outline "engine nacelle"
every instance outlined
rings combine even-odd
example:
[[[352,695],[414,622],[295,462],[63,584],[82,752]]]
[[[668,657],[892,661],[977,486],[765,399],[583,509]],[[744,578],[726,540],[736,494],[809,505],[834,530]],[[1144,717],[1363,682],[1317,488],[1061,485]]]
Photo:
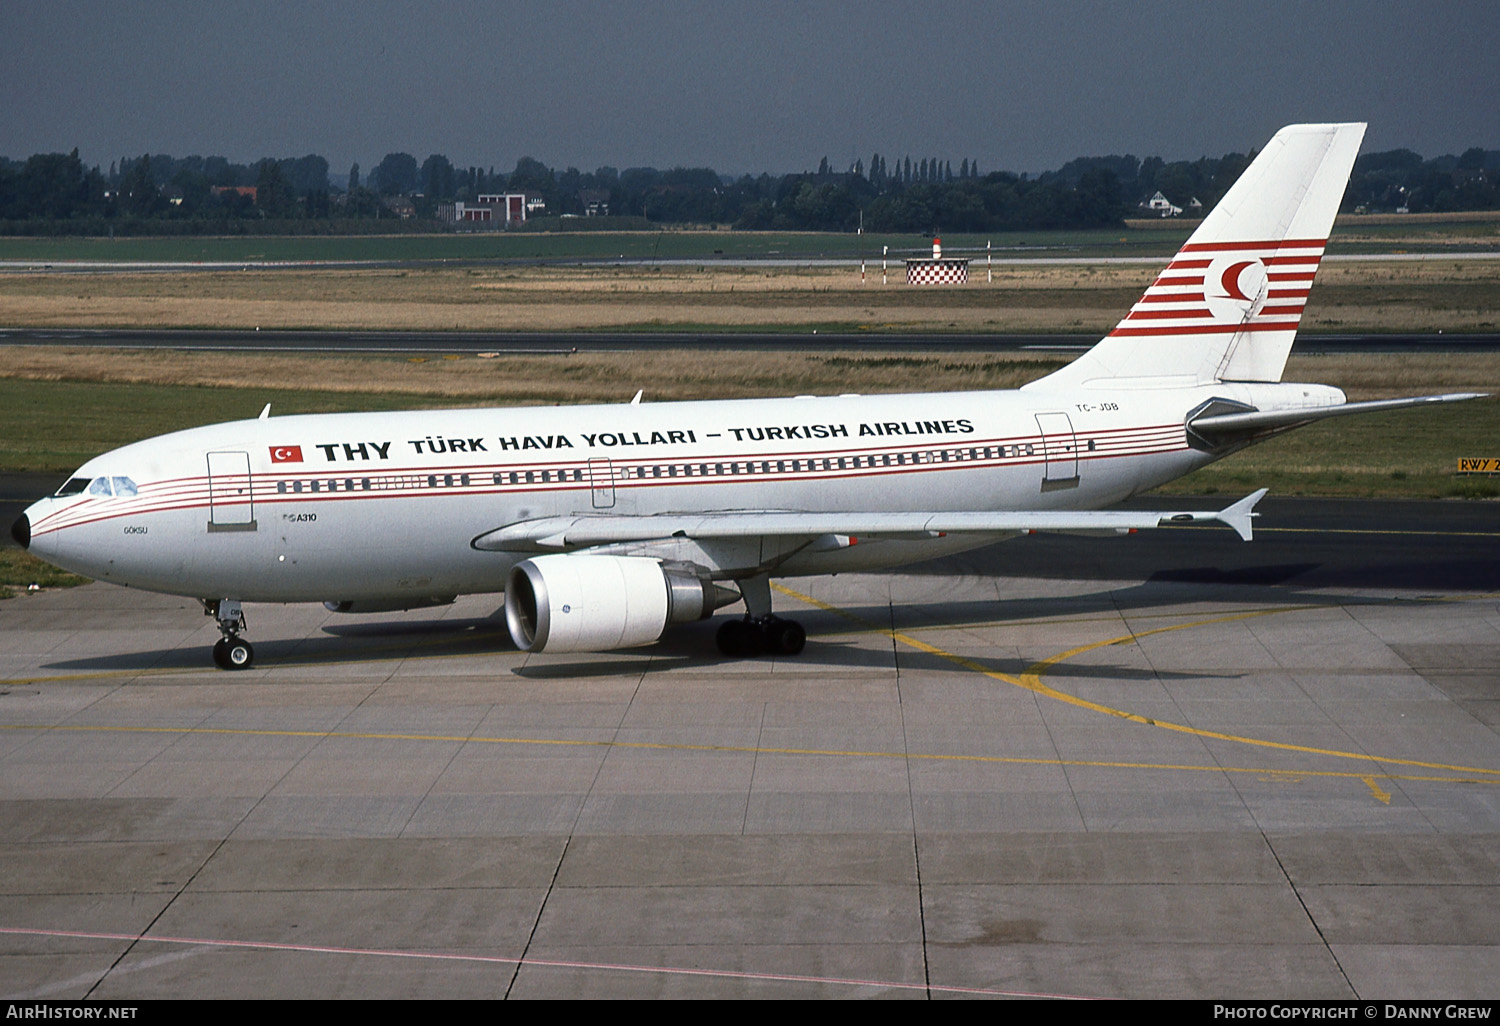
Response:
[[[561,554],[536,557],[517,564],[510,573],[505,595],[506,620],[513,640],[522,651],[553,652],[602,651],[644,645],[657,640],[668,624],[709,618],[716,609],[739,599],[739,593],[711,582],[706,571],[692,566],[666,565],[652,558]]]
[[[400,597],[335,601],[324,601],[324,607],[331,612],[352,614],[380,613],[448,605],[455,601],[456,596],[433,596],[431,597]]]

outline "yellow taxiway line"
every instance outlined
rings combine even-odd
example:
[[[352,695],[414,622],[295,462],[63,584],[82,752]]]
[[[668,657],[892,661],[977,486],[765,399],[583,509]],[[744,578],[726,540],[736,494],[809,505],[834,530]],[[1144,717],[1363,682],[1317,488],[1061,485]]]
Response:
[[[1287,606],[1237,613],[1142,631],[1078,646],[1032,664],[1018,676],[995,670],[973,659],[953,653],[903,632],[884,628],[837,607],[779,584],[772,584],[777,591],[810,605],[866,626],[870,631],[887,636],[900,643],[943,659],[971,671],[1082,709],[1169,731],[1263,748],[1433,770],[1500,777],[1500,769],[1489,769],[1374,755],[1273,741],[1192,727],[1134,713],[1070,695],[1043,682],[1042,677],[1055,667],[1077,656],[1105,647],[1136,643],[1139,639],[1160,634],[1314,608],[1329,608],[1333,606]]]

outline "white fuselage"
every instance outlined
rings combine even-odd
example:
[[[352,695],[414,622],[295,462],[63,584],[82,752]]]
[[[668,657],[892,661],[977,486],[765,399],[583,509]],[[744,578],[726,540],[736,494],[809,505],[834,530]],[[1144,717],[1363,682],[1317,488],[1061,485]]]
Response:
[[[58,565],[115,584],[204,598],[231,596],[245,601],[376,600],[500,591],[520,554],[475,550],[469,541],[496,528],[541,517],[598,513],[624,515],[735,510],[859,511],[1096,509],[1181,476],[1214,458],[1188,446],[1185,413],[1212,396],[1231,396],[1244,386],[1219,385],[1184,389],[987,392],[294,416],[239,421],[179,432],[113,450],[79,468],[78,479],[127,478],[136,494],[81,494],[43,499],[29,510],[33,552]],[[1004,535],[816,546],[778,562],[778,576],[891,566],[982,544]],[[1258,392],[1295,386],[1259,385]]]

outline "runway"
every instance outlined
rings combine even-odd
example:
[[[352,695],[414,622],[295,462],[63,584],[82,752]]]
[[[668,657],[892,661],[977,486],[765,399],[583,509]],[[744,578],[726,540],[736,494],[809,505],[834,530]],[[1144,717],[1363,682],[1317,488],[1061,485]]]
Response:
[[[1081,353],[1099,341],[1097,334],[824,333],[744,332],[515,332],[76,329],[0,328],[0,346],[196,351],[373,354],[566,354],[574,352],[626,352],[703,347],[735,352],[906,351],[929,349],[945,352],[1034,352]],[[1299,334],[1293,350],[1298,353],[1493,352],[1500,348],[1500,333],[1316,335]]]
[[[650,648],[592,656],[524,656],[505,640],[493,596],[410,614],[339,618],[315,606],[249,607],[258,668],[231,676],[208,666],[214,631],[195,603],[94,585],[0,601],[0,989],[7,998],[296,997],[896,997],[1495,998],[1500,960],[1500,531],[1492,503],[1317,504],[1271,498],[1248,546],[1226,531],[1176,529],[1117,540],[1027,539],[897,573],[788,580],[775,602],[808,626],[809,645],[798,659],[726,661],[713,650],[713,622],[680,629]]]
[[[880,253],[829,255],[825,252],[781,255],[726,255],[716,251],[688,257],[544,255],[537,252],[522,256],[455,256],[430,258],[269,260],[255,257],[236,260],[0,259],[0,274],[48,275],[189,274],[252,271],[262,272],[489,267],[518,266],[529,267],[662,268],[861,268],[878,264]],[[1079,246],[1022,245],[992,249],[976,246],[946,248],[950,255],[967,254],[977,263],[981,254],[993,254],[994,267],[1137,265],[1160,265],[1171,256],[1170,248],[1156,254],[1123,256],[1077,255]],[[1460,251],[1333,253],[1324,258],[1326,262],[1366,263],[1455,261],[1484,261],[1500,259],[1500,252],[1492,248]],[[926,246],[887,250],[891,263],[899,266],[906,255],[925,255],[931,251]]]

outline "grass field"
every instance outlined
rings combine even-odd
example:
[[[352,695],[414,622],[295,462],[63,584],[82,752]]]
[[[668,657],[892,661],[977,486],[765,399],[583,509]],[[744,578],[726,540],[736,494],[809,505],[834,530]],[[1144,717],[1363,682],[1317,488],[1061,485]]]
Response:
[[[520,404],[622,402],[644,387],[647,401],[856,392],[1014,388],[1062,364],[1059,358],[1010,354],[878,353],[729,354],[691,350],[412,360],[384,357],[275,356],[0,348],[0,469],[67,473],[93,455],[133,440],[210,422],[253,417],[270,401],[273,416],[307,412]],[[1500,455],[1500,401],[1493,398],[1465,404],[1330,420],[1243,451],[1170,486],[1179,493],[1248,491],[1265,485],[1279,494],[1430,497],[1495,495],[1494,479],[1453,477],[1458,457]],[[1500,354],[1440,355],[1297,356],[1289,362],[1286,379],[1338,384],[1353,400],[1444,391],[1500,391]]]
[[[999,265],[991,283],[977,266],[967,286],[942,289],[907,287],[899,266],[884,286],[877,267],[863,282],[852,268],[748,268],[690,264],[667,267],[488,267],[389,269],[303,269],[190,273],[0,274],[0,315],[9,327],[318,329],[479,331],[712,330],[1103,333],[1115,324],[1159,270],[1154,264]],[[1321,272],[1302,323],[1306,331],[1419,331],[1480,332],[1500,329],[1500,260],[1443,260],[1329,263]]]
[[[246,261],[587,261],[620,258],[643,260],[713,260],[717,258],[867,258],[877,262],[885,246],[897,257],[930,247],[931,237],[923,234],[866,234],[819,232],[744,232],[673,227],[656,231],[600,232],[519,232],[341,237],[303,236],[226,237],[60,238],[0,237],[0,259],[44,262],[103,261],[233,262]],[[998,256],[1020,252],[1094,256],[1171,255],[1198,222],[1187,220],[1141,220],[1119,229],[942,234],[946,251],[973,256],[990,244]],[[1495,211],[1447,215],[1340,216],[1330,246],[1330,252],[1422,252],[1500,248],[1500,216]]]
[[[16,590],[27,588],[32,585],[42,588],[69,587],[89,583],[89,579],[62,571],[18,548],[0,547],[0,600],[12,597]]]
[[[666,229],[660,231],[549,233],[512,232],[344,237],[273,237],[71,238],[0,238],[0,260],[228,262],[243,261],[548,261],[628,259],[638,260],[820,258],[879,259],[884,246],[896,255],[931,247],[931,236],[908,234],[796,233]],[[1078,251],[1096,255],[1107,252],[1169,255],[1188,233],[1187,226],[1175,230],[1138,232],[1119,229],[1084,231],[945,235],[944,244],[949,250],[982,249],[989,243],[999,252]]]
[[[1062,364],[1058,359],[982,355],[816,354],[792,353],[774,355],[688,351],[503,356],[495,359],[272,356],[145,351],[109,352],[28,348],[0,349],[0,469],[67,472],[92,455],[127,442],[205,423],[256,416],[265,402],[273,403],[273,414],[468,406],[624,402],[643,387],[648,401],[911,389],[913,381],[937,390],[1016,387]],[[320,383],[317,391],[301,387],[310,380]]]

